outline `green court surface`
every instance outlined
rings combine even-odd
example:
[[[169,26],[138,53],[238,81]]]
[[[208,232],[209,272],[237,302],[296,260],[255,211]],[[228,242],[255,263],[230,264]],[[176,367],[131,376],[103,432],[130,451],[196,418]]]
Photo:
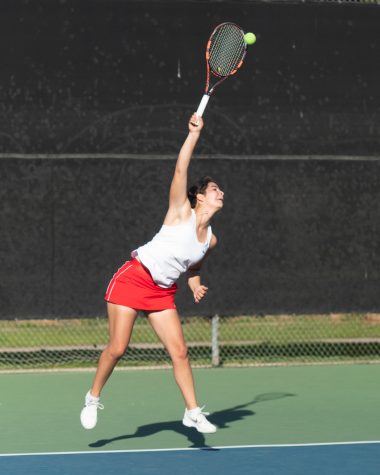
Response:
[[[380,399],[380,365],[342,365],[335,366],[266,367],[252,368],[196,369],[194,372],[199,400],[211,414],[209,419],[219,426],[218,433],[205,436],[183,426],[181,422],[184,407],[170,370],[115,371],[105,388],[102,399],[105,409],[99,413],[98,427],[91,431],[81,429],[79,416],[85,394],[91,383],[94,372],[0,373],[0,413],[2,430],[0,436],[1,454],[10,454],[134,450],[261,445],[380,441],[379,407]]]

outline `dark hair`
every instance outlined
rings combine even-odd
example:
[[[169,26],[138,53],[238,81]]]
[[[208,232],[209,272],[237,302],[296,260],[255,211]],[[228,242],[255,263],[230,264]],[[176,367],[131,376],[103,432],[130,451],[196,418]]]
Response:
[[[203,195],[207,187],[210,182],[215,182],[212,178],[208,176],[204,176],[195,184],[189,188],[188,193],[188,198],[190,202],[192,208],[195,208],[197,201],[197,194],[201,193]]]

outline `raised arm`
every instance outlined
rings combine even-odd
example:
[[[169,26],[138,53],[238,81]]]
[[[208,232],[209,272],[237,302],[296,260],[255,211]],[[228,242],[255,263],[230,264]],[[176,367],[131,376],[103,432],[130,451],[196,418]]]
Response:
[[[188,169],[194,149],[200,136],[200,133],[203,127],[203,120],[195,114],[193,114],[188,124],[189,132],[187,138],[182,146],[178,156],[174,173],[170,188],[169,199],[169,208],[167,216],[165,219],[166,224],[171,224],[166,221],[172,221],[178,219],[182,219],[184,214],[189,214],[191,209],[189,201],[187,197],[188,175]]]

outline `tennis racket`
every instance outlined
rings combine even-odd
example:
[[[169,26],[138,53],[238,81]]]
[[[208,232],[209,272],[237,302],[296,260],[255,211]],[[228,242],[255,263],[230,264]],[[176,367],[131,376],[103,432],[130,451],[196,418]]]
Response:
[[[205,92],[196,112],[197,116],[202,116],[209,100],[215,89],[218,86],[230,76],[236,73],[238,69],[242,66],[247,50],[247,45],[244,36],[244,32],[236,23],[226,22],[217,26],[212,33],[206,47],[206,66],[207,70]],[[217,78],[217,81],[211,88],[210,81],[211,74]]]

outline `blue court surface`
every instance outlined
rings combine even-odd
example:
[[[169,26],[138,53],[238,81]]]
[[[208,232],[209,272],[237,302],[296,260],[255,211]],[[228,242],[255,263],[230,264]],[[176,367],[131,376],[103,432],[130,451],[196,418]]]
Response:
[[[182,475],[205,474],[244,474],[273,475],[277,474],[290,475],[380,475],[380,440],[379,442],[286,446],[220,447],[222,448],[134,451],[101,452],[91,453],[44,454],[1,456],[0,461],[1,474],[18,475],[32,474],[83,475],[81,474],[104,475],[114,473],[124,473],[130,475],[145,475],[178,473]]]

